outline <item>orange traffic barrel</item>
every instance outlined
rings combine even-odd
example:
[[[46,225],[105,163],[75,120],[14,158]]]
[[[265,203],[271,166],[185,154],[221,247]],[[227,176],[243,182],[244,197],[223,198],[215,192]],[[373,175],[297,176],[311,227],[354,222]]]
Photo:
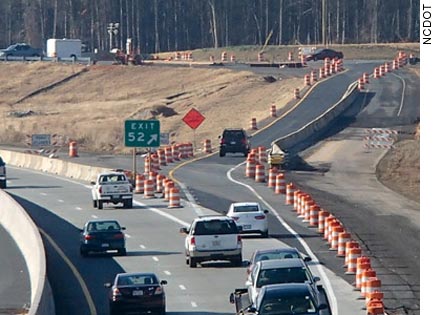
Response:
[[[171,187],[169,193],[169,203],[168,208],[179,208],[181,207],[180,198],[180,193],[178,188],[176,187]]]
[[[135,193],[144,193],[144,187],[145,175],[141,174],[136,174],[135,181]]]
[[[69,144],[69,157],[78,157],[78,155],[77,142],[75,141],[71,141]]]
[[[255,182],[265,182],[265,169],[264,165],[260,164],[256,164],[255,175]]]
[[[150,179],[146,179],[144,182],[144,198],[154,198],[154,189],[155,191],[154,184],[154,180]]]
[[[285,174],[281,173],[277,174],[276,176],[275,193],[278,194],[285,194],[286,187],[285,180]]]

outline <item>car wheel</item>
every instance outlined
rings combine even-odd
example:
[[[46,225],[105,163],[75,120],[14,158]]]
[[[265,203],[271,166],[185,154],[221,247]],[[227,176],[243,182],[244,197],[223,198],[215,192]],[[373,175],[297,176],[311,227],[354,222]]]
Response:
[[[3,189],[7,188],[6,185],[7,187],[5,179],[4,181],[2,181],[4,180],[0,181],[0,188]]]
[[[166,309],[164,305],[159,311],[158,313],[161,315],[165,315],[166,313]]]
[[[242,265],[242,256],[241,253],[238,257],[233,260],[232,259],[232,264],[236,267],[241,267]]]
[[[268,238],[269,234],[268,229],[267,231],[261,232],[261,236],[264,238]]]
[[[81,256],[86,257],[88,257],[89,253],[88,255],[88,251],[82,248],[80,248],[80,252]]]
[[[191,257],[189,259],[189,264],[190,268],[196,268],[197,266],[197,260],[195,258]]]
[[[249,152],[250,151],[245,151],[244,153],[244,157],[247,157]]]
[[[222,157],[226,156],[225,155],[225,152],[221,150],[219,152],[219,156]]]
[[[189,257],[187,256],[186,255],[185,260],[186,264],[189,265]]]
[[[126,256],[127,254],[127,252],[125,248],[120,249],[118,250],[118,254],[121,256]]]
[[[97,201],[98,209],[103,209],[103,202],[100,200]]]
[[[109,314],[112,315],[119,315],[120,313],[118,310],[113,307],[110,307],[110,309]]]
[[[97,208],[98,204],[97,206],[97,201],[95,200],[93,200],[93,207],[96,208]]]

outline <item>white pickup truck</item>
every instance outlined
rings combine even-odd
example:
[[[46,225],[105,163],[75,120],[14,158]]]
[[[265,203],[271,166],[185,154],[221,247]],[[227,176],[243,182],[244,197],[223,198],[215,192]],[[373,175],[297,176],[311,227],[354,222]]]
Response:
[[[96,182],[92,181],[91,183],[92,187],[92,191],[93,205],[94,208],[102,209],[104,203],[111,203],[115,204],[122,203],[124,208],[133,208],[133,188],[124,172],[107,172],[98,174]]]

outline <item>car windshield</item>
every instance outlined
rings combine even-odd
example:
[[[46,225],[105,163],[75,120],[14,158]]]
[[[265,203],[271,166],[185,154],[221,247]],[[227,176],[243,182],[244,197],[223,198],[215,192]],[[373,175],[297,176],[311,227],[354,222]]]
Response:
[[[226,131],[225,133],[224,131],[223,137],[227,139],[240,139],[244,138],[244,133],[241,131]]]
[[[144,274],[142,275],[123,275],[119,276],[117,284],[120,285],[153,285],[158,284],[158,280],[157,279],[154,275]]]
[[[197,222],[194,228],[193,235],[204,235],[225,234],[238,234],[238,229],[233,221],[225,220],[211,220],[209,221],[203,221]]]
[[[88,231],[95,232],[106,232],[117,231],[121,230],[121,226],[117,222],[113,221],[105,221],[103,222],[90,222],[88,225]]]
[[[265,285],[283,283],[303,283],[309,280],[306,268],[295,267],[293,268],[283,268],[260,270],[257,281],[257,288],[261,287]]]
[[[239,206],[234,206],[234,212],[238,213],[245,212],[258,212],[259,210],[259,209],[258,205],[241,205]]]
[[[126,181],[126,179],[125,175],[121,174],[122,175],[114,174],[112,175],[107,175],[101,176],[100,181],[101,183],[110,182]]]
[[[295,251],[289,252],[291,251],[284,251],[280,252],[273,252],[258,254],[255,257],[255,262],[258,261],[274,259],[279,259],[296,258],[300,258],[300,255]]]
[[[316,312],[315,304],[313,302],[310,296],[302,295],[298,295],[288,294],[287,296],[267,299],[263,301],[258,314],[267,314],[271,315],[284,314],[315,314]]]

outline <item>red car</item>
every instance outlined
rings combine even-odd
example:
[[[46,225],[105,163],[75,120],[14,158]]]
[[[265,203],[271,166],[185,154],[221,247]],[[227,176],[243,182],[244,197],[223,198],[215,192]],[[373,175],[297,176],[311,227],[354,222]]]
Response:
[[[159,280],[157,276],[153,273],[119,273],[116,276],[113,284],[107,282],[104,286],[111,289],[108,296],[109,300],[110,315],[122,314],[126,312],[139,312],[152,311],[159,315],[166,315],[166,301],[165,292],[163,286],[167,284],[167,280]]]

